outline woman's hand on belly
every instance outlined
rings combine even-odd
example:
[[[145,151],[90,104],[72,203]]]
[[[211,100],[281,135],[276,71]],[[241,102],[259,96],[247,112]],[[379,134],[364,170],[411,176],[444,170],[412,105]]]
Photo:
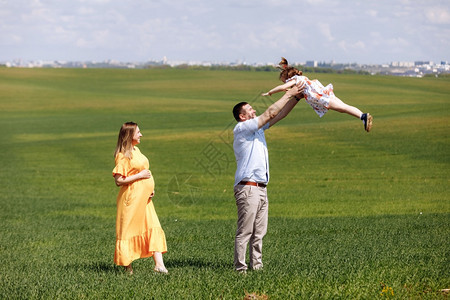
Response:
[[[142,179],[147,179],[151,178],[151,172],[148,170],[142,170],[142,171],[138,173],[139,178]]]

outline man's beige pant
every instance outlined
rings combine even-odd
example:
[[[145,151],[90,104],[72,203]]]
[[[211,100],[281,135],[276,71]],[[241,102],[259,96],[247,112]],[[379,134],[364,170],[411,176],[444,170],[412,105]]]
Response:
[[[235,240],[235,245],[234,264],[236,270],[246,270],[247,266],[245,259],[247,245],[249,242],[250,268],[255,269],[262,268],[262,240],[267,231],[268,217],[268,201],[266,188],[248,185],[237,185],[234,189],[234,193],[236,201],[238,215],[237,228]]]

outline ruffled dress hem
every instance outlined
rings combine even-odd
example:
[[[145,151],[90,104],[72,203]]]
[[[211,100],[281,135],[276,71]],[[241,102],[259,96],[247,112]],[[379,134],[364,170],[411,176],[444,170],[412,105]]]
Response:
[[[114,258],[114,264],[122,266],[127,266],[131,264],[134,260],[141,258],[149,257],[153,256],[154,252],[167,253],[167,248],[165,234],[162,228],[156,227],[157,228],[152,228],[142,234],[138,236],[135,236],[127,240],[116,240],[116,244]]]

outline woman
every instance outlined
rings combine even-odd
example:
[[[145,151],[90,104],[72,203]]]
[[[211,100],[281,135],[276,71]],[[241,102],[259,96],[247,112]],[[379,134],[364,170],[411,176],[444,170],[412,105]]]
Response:
[[[116,240],[114,259],[115,264],[123,266],[129,274],[133,274],[133,270],[131,264],[135,259],[153,256],[155,264],[154,271],[160,273],[169,273],[164,265],[162,254],[167,252],[167,248],[165,236],[154,208],[152,198],[154,195],[154,181],[151,173],[149,169],[149,161],[140,151],[136,146],[140,141],[142,135],[137,124],[132,122],[129,122],[122,125],[119,133],[117,145],[115,151],[115,166],[113,173],[116,185],[120,187],[120,189],[117,199]]]

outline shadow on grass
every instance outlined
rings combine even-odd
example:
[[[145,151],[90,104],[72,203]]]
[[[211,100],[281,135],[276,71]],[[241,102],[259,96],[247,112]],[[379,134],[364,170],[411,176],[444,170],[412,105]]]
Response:
[[[78,271],[85,271],[97,273],[111,273],[109,274],[116,273],[121,273],[122,270],[117,266],[116,265],[104,262],[93,262],[84,264],[80,263],[68,264],[64,267],[67,269],[70,269]]]
[[[165,261],[166,268],[178,268],[189,267],[201,269],[217,269],[221,268],[226,269],[232,269],[233,267],[232,263],[223,261],[208,261],[204,259],[200,258],[183,258],[177,259],[172,258]]]
[[[168,269],[181,268],[207,269],[232,269],[233,267],[232,263],[223,261],[209,261],[199,258],[182,258],[180,259],[169,259],[165,261],[165,265]],[[115,274],[119,274],[123,273],[122,267],[112,264],[104,262],[91,262],[93,263],[81,264],[82,263],[67,264],[64,269],[69,269],[79,271],[87,271],[91,273],[104,274],[102,273]]]
[[[110,264],[103,262],[95,262],[88,265],[86,266],[88,270],[93,271],[99,273],[115,273],[119,271],[118,267],[112,264]]]

